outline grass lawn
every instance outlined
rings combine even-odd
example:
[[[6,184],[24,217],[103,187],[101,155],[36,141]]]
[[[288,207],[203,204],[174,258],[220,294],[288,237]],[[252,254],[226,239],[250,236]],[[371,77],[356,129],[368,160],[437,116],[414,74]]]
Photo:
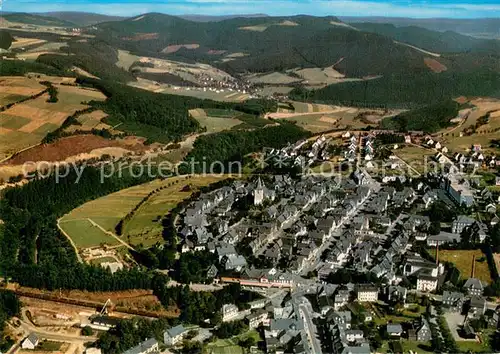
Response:
[[[86,219],[81,219],[79,220],[71,220],[60,223],[61,228],[69,235],[75,244],[79,248],[85,248],[94,246],[98,246],[101,244],[114,245],[118,244],[118,241],[109,235],[105,233]]]
[[[45,351],[59,351],[63,343],[60,342],[48,341],[49,340],[41,342],[37,347],[36,350]]]
[[[421,173],[425,172],[425,165],[433,161],[431,158],[436,153],[432,150],[431,150],[411,145],[407,145],[402,148],[394,150],[394,154],[403,160],[411,166]],[[402,167],[405,168],[405,166]]]
[[[178,203],[187,198],[199,187],[208,185],[226,178],[222,176],[195,176],[187,180],[179,180],[179,184],[174,184],[169,187],[165,188],[152,196],[139,208],[134,215],[125,225],[124,230],[124,234],[127,239],[133,246],[141,243],[147,246],[162,240],[161,234],[163,229],[161,222],[161,218],[177,205]],[[188,184],[192,186],[192,190],[183,191],[182,189]]]
[[[472,259],[474,254],[476,256],[475,273],[475,277],[483,281],[490,283],[491,281],[491,277],[487,261],[480,262],[477,260],[486,257],[481,250],[439,250],[439,257],[441,261],[446,261],[454,264],[460,272],[462,279],[467,279],[470,277],[472,268]],[[434,250],[430,250],[431,255],[435,256],[435,252],[431,252]]]
[[[415,353],[415,352],[419,354],[422,353],[424,354],[429,353],[433,353],[429,342],[421,342],[415,341],[403,340],[401,343],[405,352],[407,352],[411,351]]]
[[[453,152],[463,152],[471,148],[472,144],[481,144],[482,146],[483,153],[498,153],[498,149],[493,148],[489,147],[490,145],[490,141],[494,139],[498,139],[498,131],[493,133],[479,134],[473,134],[469,136],[458,137],[458,136],[451,138],[446,142],[446,146]]]
[[[116,262],[116,259],[112,257],[102,257],[100,258],[96,258],[91,260],[90,263],[95,265],[99,265],[99,264],[107,262]]]
[[[456,341],[457,345],[459,349],[463,352],[469,352],[469,351],[474,353],[487,352],[491,352],[491,349],[481,343],[477,342],[469,341]]]
[[[259,342],[261,339],[259,334],[256,330],[252,330],[238,336],[227,339],[218,339],[216,342],[208,344],[207,349],[208,353],[221,354],[231,354],[235,353],[238,354],[242,354],[245,352],[241,346],[237,345],[238,341],[242,339],[246,339],[251,337],[255,338],[256,342]]]
[[[184,176],[161,180],[157,180],[141,185],[122,190],[86,203],[74,209],[61,219],[61,225],[64,229],[75,241],[78,247],[99,246],[105,234],[106,240],[115,241],[114,239],[97,228],[89,228],[84,220],[82,229],[82,220],[89,218],[108,231],[115,232],[115,228],[119,221],[124,217],[143,199],[152,191],[164,186],[166,187],[156,194],[140,207],[131,220],[125,226],[125,240],[133,245],[143,244],[150,245],[162,240],[161,234],[162,228],[161,223],[158,217],[164,215],[178,203],[193,193],[180,191],[189,183],[196,187],[204,186],[228,177],[226,176],[194,176],[188,179]]]
[[[207,351],[208,353],[219,354],[242,354],[244,353],[243,348],[233,343],[234,342],[230,339],[218,339],[215,343],[210,343],[207,347]]]

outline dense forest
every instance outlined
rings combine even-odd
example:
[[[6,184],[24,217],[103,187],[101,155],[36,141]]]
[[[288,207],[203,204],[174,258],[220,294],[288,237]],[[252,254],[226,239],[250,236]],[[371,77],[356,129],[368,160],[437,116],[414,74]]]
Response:
[[[372,75],[386,75],[396,72],[405,72],[415,70],[428,70],[424,63],[424,57],[429,56],[420,51],[395,42],[394,39],[415,41],[414,45],[424,44],[434,48],[463,49],[463,55],[455,56],[454,61],[462,62],[467,55],[466,51],[488,55],[498,55],[500,48],[495,42],[451,33],[444,33],[422,30],[400,30],[365,26],[361,31],[349,26],[338,25],[341,21],[334,16],[316,17],[301,15],[284,17],[231,19],[215,22],[195,22],[172,16],[156,13],[149,13],[136,18],[99,24],[93,33],[98,38],[114,46],[129,50],[140,55],[159,55],[171,59],[187,62],[194,61],[211,63],[232,74],[250,72],[265,72],[280,71],[300,67],[325,67],[335,64],[335,69],[350,77],[362,77]],[[174,53],[161,53],[164,48],[171,44],[195,43],[200,46],[196,49],[188,49],[182,48]],[[221,56],[236,52],[250,54],[230,61],[221,61]],[[157,37],[153,40],[138,40],[141,33],[154,33]],[[255,31],[250,29],[254,26],[266,27],[265,31]],[[498,66],[498,59],[487,67],[495,70]],[[209,54],[211,50],[222,50],[223,54]],[[291,26],[281,25],[285,20],[295,25]]]
[[[61,54],[42,54],[37,58],[37,62],[54,67],[62,71],[70,71],[75,67],[80,68],[104,80],[110,80],[124,83],[136,80],[134,76],[129,72],[115,65],[118,60],[118,53],[117,49],[102,41],[96,40],[90,40],[86,42],[74,41],[68,41],[67,46],[60,48]]]
[[[16,60],[0,59],[0,76],[13,76],[24,75],[28,73],[33,72],[49,75],[64,76],[74,76],[74,74],[62,71],[53,67],[42,63],[36,62],[22,61]]]
[[[394,117],[385,118],[381,123],[382,127],[387,129],[401,131],[407,131],[414,130],[423,131],[427,133],[434,133],[451,125],[450,120],[458,116],[460,106],[458,103],[452,100],[447,100],[443,102],[412,110],[402,113]]]
[[[451,31],[435,31],[415,26],[396,26],[392,24],[384,23],[372,23],[366,22],[364,23],[351,23],[351,25],[365,32],[370,32],[375,33],[389,37],[401,42],[410,44],[429,51],[434,51],[437,53],[452,53],[472,51],[498,53],[500,50],[500,42],[492,39],[481,39],[464,35]]]
[[[79,78],[78,82],[83,85],[92,86],[102,91],[108,98],[104,102],[91,100],[90,104],[97,109],[101,109],[110,115],[103,121],[113,126],[120,124],[120,130],[148,138],[149,143],[153,141],[166,143],[179,140],[186,135],[201,130],[199,123],[189,115],[188,109],[199,108],[233,109],[250,114],[259,115],[272,110],[277,110],[275,101],[260,99],[249,100],[242,103],[219,102],[210,100],[204,100],[193,97],[155,93],[107,81]]]
[[[10,32],[4,30],[0,30],[0,49],[9,49],[14,39],[10,33]]]
[[[283,122],[278,125],[257,130],[247,131],[229,131],[206,135],[198,137],[194,144],[193,150],[186,156],[185,161],[189,164],[194,167],[195,172],[215,173],[224,172],[228,172],[229,163],[235,161],[242,162],[245,156],[250,153],[261,150],[263,147],[276,148],[280,148],[304,138],[308,137],[310,133],[293,124]],[[212,171],[206,170],[213,167]],[[236,174],[239,171],[231,171]]]
[[[5,322],[14,316],[19,315],[21,306],[20,302],[16,295],[12,291],[4,290],[0,289],[0,352],[7,352],[9,348],[14,344],[14,339],[5,336],[3,332],[5,327]]]
[[[65,178],[58,179],[54,176],[32,181],[27,185],[6,190],[0,203],[0,213],[4,222],[3,231],[0,235],[0,274],[10,276],[16,281],[24,285],[50,289],[61,288],[69,288],[103,290],[115,287],[119,289],[147,287],[150,278],[138,271],[134,271],[111,274],[106,270],[77,263],[75,252],[65,238],[59,232],[56,225],[56,219],[84,202],[136,184],[147,182],[147,177],[133,178],[125,174],[122,178],[114,177],[101,179],[100,170],[87,166],[80,177],[73,171]]]
[[[436,103],[461,96],[485,96],[500,97],[500,75],[498,71],[485,68],[470,72],[443,72],[439,74],[434,73],[427,69],[421,70],[414,70],[410,72],[389,74],[380,78],[362,81],[334,84],[321,89],[310,91],[302,89],[296,89],[290,93],[290,97],[296,100],[340,104],[352,106],[368,106],[372,105],[399,108],[413,108],[432,103]]]

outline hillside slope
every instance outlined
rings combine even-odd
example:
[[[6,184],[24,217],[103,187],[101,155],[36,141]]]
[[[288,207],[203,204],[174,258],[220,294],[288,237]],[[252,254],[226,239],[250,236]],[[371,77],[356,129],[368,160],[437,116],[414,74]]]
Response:
[[[422,53],[393,43],[392,39],[378,34],[361,32],[344,25],[336,17],[322,17],[302,16],[230,19],[218,22],[194,22],[171,16],[152,13],[125,20],[98,24],[98,31],[92,32],[98,37],[118,47],[140,54],[166,56],[166,47],[174,45],[195,44],[196,48],[179,48],[174,52],[168,51],[169,56],[183,61],[192,60],[219,63],[220,67],[230,72],[260,72],[289,69],[301,66],[310,67],[323,67],[340,62],[336,69],[349,76],[377,75],[390,72],[397,68],[401,70],[424,67]],[[243,53],[247,55],[225,61],[221,60],[229,53]],[[392,53],[386,57],[382,53]]]
[[[34,25],[43,26],[66,27],[78,27],[75,23],[68,21],[62,20],[54,17],[37,15],[33,14],[25,13],[12,13],[3,15],[2,16],[6,21],[13,22]]]
[[[433,31],[423,28],[415,26],[400,27],[390,24],[366,23],[352,23],[351,25],[363,31],[380,34],[394,39],[398,41],[410,44],[430,51],[434,51],[439,53],[452,52],[463,52],[468,51],[492,53],[500,53],[500,41],[492,40],[479,39],[450,31],[442,32]]]
[[[387,17],[356,17],[342,16],[340,20],[350,23],[356,23],[365,22],[387,24],[392,24],[399,27],[416,26],[430,30],[442,32],[451,31],[480,38],[500,38],[500,34],[499,30],[500,26],[500,18],[494,18],[462,19],[440,18],[409,18]]]
[[[127,17],[105,15],[96,13],[80,12],[69,12],[53,12],[41,13],[37,15],[50,17],[58,19],[61,21],[74,23],[79,26],[88,26],[96,24],[103,22],[123,20]]]

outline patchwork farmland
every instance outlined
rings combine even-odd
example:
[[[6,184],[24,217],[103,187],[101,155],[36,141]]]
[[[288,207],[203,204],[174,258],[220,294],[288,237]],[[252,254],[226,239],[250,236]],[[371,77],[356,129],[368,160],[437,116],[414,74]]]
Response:
[[[352,107],[345,107],[329,105],[304,103],[305,102],[291,102],[287,105],[281,105],[276,113],[267,114],[268,118],[289,120],[294,122],[305,129],[315,133],[325,132],[333,129],[356,130],[363,129],[370,125],[376,126],[382,118],[390,114],[390,112],[379,110],[369,110]]]
[[[135,246],[140,244],[151,245],[162,241],[162,231],[161,218],[180,202],[188,197],[198,188],[228,178],[228,176],[196,176],[190,177],[183,176],[170,178],[163,180],[157,180],[141,185],[129,188],[89,202],[75,209],[60,219],[60,225],[79,249],[91,247],[98,247],[104,244],[111,246],[116,245],[116,239],[107,233],[115,233],[115,226],[153,191],[159,190],[145,201],[125,224],[122,239],[130,245]],[[100,227],[91,227],[90,223]],[[85,232],[80,231],[85,228]]]
[[[40,143],[47,133],[54,131],[63,123],[65,119],[76,111],[88,107],[81,102],[93,100],[104,100],[105,96],[101,92],[74,86],[56,85],[58,93],[58,101],[54,103],[47,102],[49,95],[45,93],[41,96],[18,103],[0,113],[0,136],[2,140],[2,145],[0,149],[0,158],[4,158],[29,147]],[[4,87],[9,93],[27,96],[41,92],[45,88],[34,79],[25,77],[16,79],[4,80],[0,83],[3,92]],[[3,100],[13,100],[12,96],[4,96]]]
[[[206,128],[207,133],[214,133],[226,130],[249,129],[260,128],[274,123],[266,119],[261,118],[238,111],[227,109],[191,109],[189,112],[193,118],[197,120],[202,127]]]

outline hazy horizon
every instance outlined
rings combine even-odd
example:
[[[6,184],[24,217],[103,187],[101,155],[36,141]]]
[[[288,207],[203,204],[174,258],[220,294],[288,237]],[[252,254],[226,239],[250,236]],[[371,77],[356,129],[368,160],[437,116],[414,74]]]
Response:
[[[500,5],[497,0],[484,0],[480,2],[475,2],[471,0],[458,0],[420,1],[410,0],[406,1],[398,0],[252,0],[176,0],[167,2],[163,0],[58,0],[3,0],[1,12],[26,12],[33,13],[56,12],[84,12],[108,15],[130,17],[151,12],[156,12],[179,16],[193,15],[200,16],[226,16],[254,14],[265,14],[269,16],[286,16],[299,15],[353,17],[380,17],[430,19],[437,19],[441,18],[454,19],[500,18]]]

